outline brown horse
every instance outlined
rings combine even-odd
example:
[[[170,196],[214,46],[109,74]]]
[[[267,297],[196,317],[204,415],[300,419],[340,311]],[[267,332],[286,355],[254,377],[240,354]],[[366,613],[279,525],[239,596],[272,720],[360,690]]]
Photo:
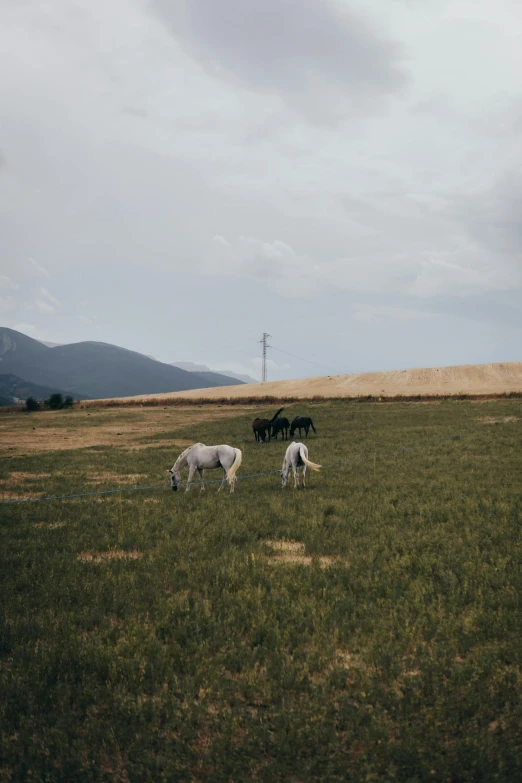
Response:
[[[265,442],[267,432],[269,441],[271,438],[271,431],[272,425],[275,420],[284,409],[285,408],[280,408],[271,420],[256,418],[253,423],[252,426],[256,442]]]
[[[296,430],[299,429],[299,437],[301,437],[301,429],[303,428],[305,432],[305,436],[308,437],[310,426],[315,434],[316,432],[314,425],[311,418],[303,416],[297,416],[292,422],[290,429],[290,436],[293,437]]]
[[[278,433],[281,433],[282,440],[288,440],[288,430],[290,426],[289,420],[285,417],[278,417],[273,421],[272,428],[272,436],[277,440]]]

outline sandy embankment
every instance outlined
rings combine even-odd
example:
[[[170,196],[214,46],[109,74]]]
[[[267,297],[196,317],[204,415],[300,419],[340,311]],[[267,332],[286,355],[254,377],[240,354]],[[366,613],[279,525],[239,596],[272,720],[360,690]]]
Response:
[[[234,386],[203,389],[123,398],[138,401],[154,398],[210,399],[261,397],[267,396],[307,398],[316,396],[331,397],[354,397],[371,395],[379,397],[391,397],[399,395],[448,395],[471,394],[475,395],[502,394],[512,392],[522,392],[522,362],[507,362],[503,363],[389,371],[333,376],[326,376]]]

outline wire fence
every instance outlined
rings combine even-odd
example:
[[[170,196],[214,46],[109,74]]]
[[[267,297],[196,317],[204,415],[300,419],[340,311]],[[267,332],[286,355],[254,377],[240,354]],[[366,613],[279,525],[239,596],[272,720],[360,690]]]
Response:
[[[432,445],[458,439],[463,435],[477,431],[482,425],[477,425],[473,427],[464,428],[450,435],[388,451],[379,451],[353,458],[326,463],[322,463],[322,467],[334,467],[353,464],[385,457],[389,457],[416,450]],[[0,505],[9,505],[13,504],[47,502],[99,496],[127,492],[139,492],[163,489],[171,489],[171,484],[131,487],[123,487],[101,491],[44,497],[22,498],[14,498],[0,501]],[[237,476],[238,481],[243,481],[282,473],[278,468],[269,471],[241,476]],[[203,486],[222,482],[222,479],[211,479],[203,482]],[[188,482],[181,482],[178,486],[186,486]]]

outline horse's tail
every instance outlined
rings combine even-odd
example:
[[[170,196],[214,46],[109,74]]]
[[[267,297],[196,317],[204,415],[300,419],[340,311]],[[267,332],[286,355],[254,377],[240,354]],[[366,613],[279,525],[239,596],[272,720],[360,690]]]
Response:
[[[313,423],[312,419],[310,417],[310,424],[314,433],[316,434],[316,430]]]
[[[242,462],[242,454],[241,449],[235,448],[235,458],[234,462],[227,472],[227,482],[232,485],[236,479],[236,474]]]
[[[279,409],[275,415],[274,415],[270,421],[271,425],[273,423],[284,409],[284,407],[280,409]]]
[[[300,456],[302,460],[305,465],[313,470],[318,471],[320,470],[322,466],[318,464],[311,462],[307,457],[305,453],[304,447],[301,443],[299,450]]]

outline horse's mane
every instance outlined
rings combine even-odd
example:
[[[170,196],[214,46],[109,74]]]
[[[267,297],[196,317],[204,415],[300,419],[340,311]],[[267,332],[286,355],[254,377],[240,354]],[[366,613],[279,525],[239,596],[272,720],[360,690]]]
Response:
[[[175,463],[172,470],[175,471],[177,470],[179,466],[183,461],[187,454],[193,449],[198,446],[204,446],[204,443],[195,443],[188,447],[180,454]]]

